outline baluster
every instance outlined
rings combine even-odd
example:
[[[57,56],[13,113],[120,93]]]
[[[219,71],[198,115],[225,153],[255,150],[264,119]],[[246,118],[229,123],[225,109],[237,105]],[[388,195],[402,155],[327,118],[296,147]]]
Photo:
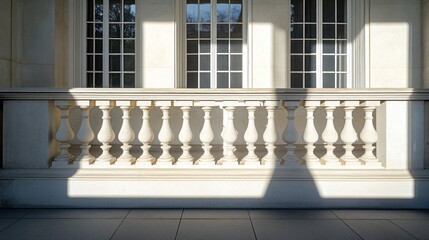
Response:
[[[326,153],[321,159],[324,164],[328,166],[338,166],[342,165],[338,158],[334,155],[334,152],[333,152],[335,148],[334,144],[337,142],[338,138],[338,134],[334,126],[334,116],[333,114],[336,107],[340,106],[340,102],[338,101],[326,101],[322,104],[325,108],[326,112],[326,126],[322,134],[322,138],[326,145],[325,144]]]
[[[267,125],[263,135],[263,138],[265,142],[267,152],[268,152],[262,159],[262,163],[265,165],[279,165],[279,158],[276,156],[275,151],[275,147],[276,149],[275,142],[276,144],[278,138],[275,125],[275,110],[277,109],[279,102],[277,101],[266,101],[264,105],[265,105],[268,113],[267,116]]]
[[[283,158],[285,165],[290,166],[300,166],[299,160],[295,153],[297,137],[297,133],[295,123],[295,110],[300,106],[300,102],[298,102],[284,101],[284,106],[287,110],[288,115],[287,117],[288,121],[282,137],[283,139],[287,144],[286,148],[286,152]]]
[[[344,155],[340,158],[344,165],[349,166],[355,166],[360,165],[360,163],[358,159],[354,156],[352,150],[353,152],[354,147],[351,145],[358,140],[357,134],[353,126],[353,111],[358,105],[359,107],[359,102],[357,101],[344,101],[342,104],[343,107],[345,112],[345,122],[344,127],[341,133],[341,138],[345,145],[344,147],[345,151]]]
[[[365,154],[359,159],[367,166],[378,167],[382,166],[380,161],[374,156],[373,151],[376,148],[372,145],[378,141],[378,135],[374,127],[373,122],[373,113],[376,107],[380,106],[380,101],[366,101],[361,104],[365,113],[365,123],[360,135],[361,140],[364,142],[364,146]]]
[[[210,114],[213,106],[215,102],[207,102],[205,103],[200,103],[204,105],[205,105],[202,109],[204,112],[204,124],[199,136],[200,140],[203,144],[202,148],[204,151],[203,155],[200,157],[196,164],[201,165],[215,165],[215,160],[214,156],[210,152],[212,148],[211,142],[212,142],[214,138],[214,134],[212,129],[210,120],[211,118]]]
[[[60,151],[59,155],[56,157],[52,163],[52,167],[55,168],[69,167],[69,164],[76,158],[71,154],[69,153],[69,149],[71,145],[70,143],[74,138],[74,133],[70,126],[69,121],[69,114],[70,110],[73,106],[73,102],[69,101],[55,101],[55,105],[61,110],[61,119],[59,127],[56,133],[56,139],[59,143]]]
[[[116,105],[121,109],[123,113],[122,120],[122,125],[118,135],[118,139],[122,144],[121,148],[123,152],[122,153],[115,163],[115,165],[128,166],[132,164],[136,161],[135,157],[131,155],[130,150],[132,146],[131,144],[135,138],[135,134],[130,124],[130,114],[131,110],[135,107],[135,101],[117,101]]]
[[[305,149],[306,149],[306,153],[303,158],[303,159],[307,165],[308,166],[318,166],[322,165],[319,159],[314,153],[315,147],[314,145],[317,141],[319,137],[316,129],[314,123],[314,113],[317,107],[321,105],[319,101],[306,101],[305,103],[305,107],[307,114],[306,120],[307,118],[307,120],[305,129],[303,135],[303,140],[304,140],[306,144]]]
[[[115,106],[115,101],[96,101],[96,105],[101,109],[103,113],[102,118],[102,125],[100,130],[97,136],[98,140],[102,143],[101,150],[102,148],[102,154],[95,160],[94,165],[99,166],[108,166],[117,159],[110,154],[111,143],[115,138],[115,134],[111,126],[110,118],[111,120],[110,112]]]
[[[182,155],[178,158],[176,165],[192,165],[194,160],[191,154],[190,155],[190,150],[191,148],[190,143],[193,137],[192,131],[190,125],[189,118],[190,120],[190,112],[192,108],[191,106],[193,105],[192,101],[186,102],[181,102],[177,101],[179,102],[175,102],[175,106],[182,106],[181,109],[183,113],[183,117],[182,115],[183,120],[182,127],[179,133],[179,139],[183,146],[181,147],[183,151]]]
[[[258,139],[258,134],[255,123],[255,112],[257,108],[257,106],[261,106],[261,102],[246,102],[248,113],[248,125],[244,135],[244,140],[246,141],[248,153],[242,160],[242,164],[247,165],[260,165],[260,162],[258,157],[255,153],[256,148],[255,144]]]
[[[224,155],[221,159],[220,162],[224,165],[238,165],[238,160],[234,153],[235,148],[234,144],[238,136],[234,124],[234,112],[236,108],[233,104],[228,103],[224,101],[224,104],[228,105],[225,109],[227,112],[228,117],[227,124],[222,135],[225,144],[225,148]]]
[[[156,102],[156,106],[160,106],[163,113],[162,119],[163,121],[162,126],[158,135],[159,140],[161,144],[162,154],[158,159],[156,163],[158,165],[172,165],[174,161],[174,160],[173,156],[169,152],[171,148],[170,143],[173,139],[174,136],[169,123],[170,116],[169,115],[169,111],[171,107],[171,102],[167,101],[158,101],[160,102]]]
[[[139,132],[138,137],[139,141],[143,144],[141,148],[143,152],[141,156],[137,159],[135,165],[138,166],[149,166],[155,163],[155,159],[149,152],[151,145],[150,145],[154,138],[154,134],[152,129],[151,129],[149,120],[150,118],[149,114],[150,110],[152,107],[152,102],[150,101],[138,101],[137,104],[142,111],[143,112],[142,119],[142,126]]]
[[[90,112],[94,105],[94,101],[76,101],[76,105],[80,107],[81,111],[81,124],[76,136],[78,141],[81,143],[81,154],[78,156],[73,164],[79,166],[87,166],[95,161],[95,157],[88,151],[91,147],[90,142],[94,139],[94,135],[95,136],[90,124]]]

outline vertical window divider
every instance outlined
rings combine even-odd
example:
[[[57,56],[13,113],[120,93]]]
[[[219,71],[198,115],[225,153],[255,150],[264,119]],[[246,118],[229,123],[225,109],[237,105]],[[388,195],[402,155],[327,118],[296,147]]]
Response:
[[[109,64],[109,13],[109,0],[103,0],[103,20],[102,24],[103,28],[103,51],[102,55],[103,61],[103,72],[103,87],[109,86],[109,71],[110,73]]]

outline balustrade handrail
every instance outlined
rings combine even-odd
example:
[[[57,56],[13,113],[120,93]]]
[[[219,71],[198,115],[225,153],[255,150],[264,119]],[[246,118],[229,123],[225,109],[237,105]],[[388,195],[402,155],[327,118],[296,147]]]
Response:
[[[266,89],[174,89],[167,88],[163,89],[158,88],[152,89],[145,88],[125,89],[116,89],[110,88],[106,89],[82,88],[63,89],[45,88],[16,88],[12,89],[0,89],[0,100],[89,100],[153,100],[157,101],[174,100],[213,101],[250,101],[254,100],[263,101],[277,100],[294,101],[305,100],[309,101],[348,100],[383,101],[422,101],[429,100],[429,89],[403,88],[345,89],[292,89],[288,88]]]

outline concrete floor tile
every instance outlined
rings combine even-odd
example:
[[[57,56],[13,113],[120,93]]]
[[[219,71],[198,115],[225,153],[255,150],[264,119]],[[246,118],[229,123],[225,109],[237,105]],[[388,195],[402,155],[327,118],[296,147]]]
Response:
[[[429,239],[429,220],[392,220],[392,222],[393,222],[406,231],[415,237],[422,240],[427,239]]]
[[[0,219],[18,219],[23,217],[32,211],[34,210],[32,209],[0,209]]]
[[[134,210],[130,210],[129,215],[128,213],[127,218],[176,218],[180,219],[182,215],[183,210],[181,209],[132,209]]]
[[[415,240],[415,238],[390,221],[388,220],[345,220],[345,223],[364,239],[367,240]]]
[[[338,219],[331,211],[327,210],[249,210],[250,216],[253,219]]]
[[[115,240],[132,240],[136,239],[153,240],[167,240],[169,239],[174,240],[176,235],[180,220],[181,219],[125,219],[117,231],[114,235],[112,239]]]
[[[249,218],[249,215],[247,210],[240,210],[208,209],[185,209],[183,213],[183,217],[181,218],[188,219],[205,219],[203,218],[210,219],[217,219],[221,218],[226,219],[244,219]]]
[[[182,219],[179,229],[177,239],[180,240],[202,240],[200,239],[209,240],[221,240],[225,239],[242,240],[254,240],[255,238],[250,220],[251,219]]]
[[[43,218],[52,219],[56,218],[63,219],[74,219],[78,218],[87,219],[122,219],[126,216],[129,211],[128,209],[37,209],[24,217],[27,219]]]
[[[6,228],[18,220],[19,219],[0,219],[0,231],[4,230]]]
[[[337,240],[343,240],[362,239],[357,235],[351,229],[340,220],[320,219],[253,219],[252,222],[258,240],[282,240],[286,239],[303,240],[318,240],[322,239]]]
[[[110,239],[113,234],[120,224],[123,219],[22,219],[0,233],[0,240],[8,240],[12,239],[17,240],[59,240],[57,239],[66,240],[77,240],[75,239],[83,240],[106,239]]]
[[[361,219],[376,219],[380,220],[399,219],[429,219],[429,211],[419,210],[332,210],[339,218],[344,219],[356,220]]]

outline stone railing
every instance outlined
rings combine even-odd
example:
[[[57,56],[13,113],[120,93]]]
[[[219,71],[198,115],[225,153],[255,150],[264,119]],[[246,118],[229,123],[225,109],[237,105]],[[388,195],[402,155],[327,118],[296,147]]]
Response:
[[[424,109],[424,100],[427,96],[426,92],[416,92],[410,89],[396,90],[326,90],[322,89],[304,90],[267,90],[263,89],[245,90],[194,90],[186,89],[144,90],[111,90],[75,89],[73,90],[30,90],[19,90],[2,93],[3,101],[19,100],[24,101],[48,101],[62,113],[54,136],[60,150],[52,161],[51,168],[112,167],[129,167],[133,168],[163,166],[205,167],[216,166],[260,166],[292,168],[306,167],[313,168],[392,168],[404,166],[409,159],[395,160],[395,148],[409,148],[399,145],[406,140],[395,139],[395,134],[388,131],[408,132],[408,122],[393,118],[412,102],[419,103],[411,109]],[[222,128],[213,127],[212,110],[220,108]],[[223,152],[216,158],[212,152],[214,138],[220,138]],[[69,114],[72,109],[80,115],[77,129],[71,128]],[[171,153],[175,135],[180,142],[181,153],[175,158]],[[118,157],[114,157],[111,152],[112,144],[116,138],[122,152]],[[236,157],[239,148],[238,137],[243,138],[245,147],[243,157]],[[158,157],[154,157],[152,145],[156,137],[161,152]],[[180,110],[180,119],[172,122],[170,113],[173,109]],[[111,111],[115,108],[120,109],[122,117],[112,118]],[[69,148],[74,144],[80,146],[80,151],[72,154]],[[96,118],[90,115],[95,108],[103,115]],[[116,132],[112,127],[112,123],[119,121],[121,128]],[[140,111],[138,120],[132,118],[131,111]],[[161,126],[156,132],[150,124],[159,122]],[[96,133],[92,125],[94,121],[101,125]],[[142,151],[137,154],[129,150],[140,146]],[[97,148],[100,152],[97,157],[89,150]],[[202,126],[190,124],[197,117]],[[245,131],[236,131],[237,124],[244,126]],[[263,140],[262,150],[257,153],[258,143]],[[153,110],[159,111],[162,115],[150,116]],[[245,114],[236,115],[236,110],[245,110]],[[138,122],[138,130],[132,127],[132,122]],[[342,112],[341,117],[335,117],[334,112]],[[262,118],[255,117],[258,112],[264,114]],[[319,153],[314,153],[317,144]],[[176,126],[177,131],[172,130],[172,125]],[[297,125],[302,125],[302,130],[298,129]],[[356,117],[355,111],[361,111]],[[376,112],[377,121],[373,120]],[[355,151],[357,146],[362,151]],[[195,154],[199,149],[202,154]],[[296,111],[302,112],[298,117]],[[277,126],[280,121],[282,127]],[[359,129],[354,126],[361,125]]]

